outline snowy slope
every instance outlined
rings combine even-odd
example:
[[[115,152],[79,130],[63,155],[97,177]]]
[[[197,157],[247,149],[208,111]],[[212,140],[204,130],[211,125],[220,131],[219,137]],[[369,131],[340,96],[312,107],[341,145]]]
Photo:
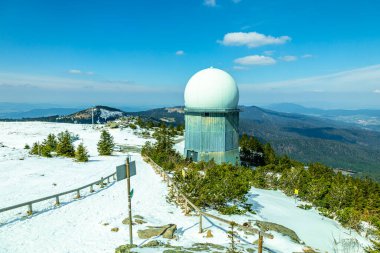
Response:
[[[7,146],[0,148],[0,207],[6,206],[70,189],[88,183],[113,172],[116,166],[124,161],[126,155],[120,154],[105,158],[97,156],[96,145],[101,131],[86,125],[28,122],[21,123],[1,123],[0,142]],[[128,242],[128,226],[121,224],[122,220],[127,217],[127,204],[126,181],[114,182],[105,188],[79,200],[74,200],[68,195],[61,207],[53,208],[51,200],[35,207],[41,211],[29,218],[21,218],[26,208],[19,209],[15,212],[0,213],[0,253],[33,252],[114,252],[115,247]],[[213,230],[214,238],[204,238],[205,234],[198,234],[198,216],[184,216],[179,208],[167,202],[166,197],[168,192],[166,185],[148,164],[144,162],[139,153],[133,153],[133,158],[137,163],[137,174],[131,181],[134,194],[132,200],[133,214],[142,215],[148,223],[134,226],[134,242],[139,245],[147,241],[138,238],[136,231],[150,225],[154,226],[174,223],[178,226],[177,240],[171,240],[171,244],[189,246],[195,242],[208,242],[228,246],[229,240],[225,231],[229,230],[227,226],[215,221],[204,219],[204,228]],[[333,221],[321,217],[313,210],[307,211],[297,208],[293,199],[285,196],[280,192],[252,189],[250,201],[254,202],[258,215],[227,217],[241,223],[251,219],[266,220],[282,224],[296,231],[299,236],[308,245],[331,252],[330,234],[343,235],[346,231]],[[35,141],[40,141],[52,132],[57,133],[66,129],[78,134],[88,148],[92,157],[89,163],[80,164],[66,158],[39,158],[27,155],[23,148],[26,142],[30,144]],[[303,246],[295,244],[285,237],[274,232],[274,240],[264,240],[265,247],[273,252],[302,252]],[[136,135],[129,129],[110,129],[116,143],[128,145],[142,145],[146,140]],[[245,236],[240,232],[241,238],[239,245],[254,246],[247,244],[256,240],[258,236]],[[158,252],[153,249],[137,249],[136,252]],[[110,232],[113,227],[119,227],[119,232]],[[183,141],[175,146],[182,150]],[[58,184],[53,187],[52,182]]]

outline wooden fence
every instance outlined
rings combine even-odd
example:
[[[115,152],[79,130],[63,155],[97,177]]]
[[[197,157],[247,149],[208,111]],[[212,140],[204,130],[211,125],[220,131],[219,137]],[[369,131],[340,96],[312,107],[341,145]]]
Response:
[[[184,209],[185,214],[188,214],[191,208],[198,214],[199,218],[199,233],[203,233],[202,222],[202,218],[203,216],[211,218],[227,224],[233,227],[241,228],[240,229],[249,233],[258,234],[259,238],[259,253],[262,248],[260,250],[260,243],[262,245],[263,241],[263,237],[273,239],[273,235],[252,227],[244,226],[235,222],[204,212],[198,207],[190,201],[188,197],[182,192],[179,189],[175,184],[172,179],[169,175],[163,168],[158,165],[149,157],[145,156],[144,159],[147,162],[151,164],[157,174],[159,174],[167,184],[167,186],[172,188],[174,192],[177,204]]]
[[[90,193],[94,192],[94,185],[100,185],[100,189],[104,187],[104,181],[107,181],[107,183],[110,183],[110,178],[111,178],[116,181],[116,173],[113,173],[96,181],[72,190],[67,191],[45,197],[15,205],[3,208],[0,208],[0,213],[18,208],[25,206],[29,207],[28,208],[27,212],[28,216],[33,214],[33,210],[32,205],[36,203],[37,203],[51,199],[55,199],[55,205],[58,206],[60,205],[60,196],[66,195],[72,193],[76,193],[75,199],[76,198],[77,199],[81,197],[80,192],[82,190],[89,187]]]

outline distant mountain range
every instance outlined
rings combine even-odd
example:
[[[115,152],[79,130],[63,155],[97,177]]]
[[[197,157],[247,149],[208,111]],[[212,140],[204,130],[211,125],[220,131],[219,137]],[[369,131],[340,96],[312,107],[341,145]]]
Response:
[[[240,134],[245,133],[255,136],[265,142],[269,142],[275,149],[278,153],[287,155],[304,162],[313,162],[317,161],[336,168],[349,169],[368,175],[375,175],[380,181],[380,132],[366,129],[360,128],[353,124],[329,119],[306,115],[291,113],[278,112],[253,106],[242,106],[240,116]],[[174,122],[178,124],[184,124],[184,118],[183,107],[175,108],[161,108],[135,113],[133,114],[155,119]]]
[[[23,103],[14,103],[0,102],[0,119],[13,119],[34,118],[38,118],[49,117],[59,115],[59,116],[64,115],[72,114],[81,110],[89,106],[71,107],[63,107],[59,105],[51,104],[45,104],[41,103],[37,104]],[[153,107],[147,106],[121,106],[119,109],[123,111],[139,111],[151,109]]]
[[[280,112],[301,114],[320,117],[350,123],[360,127],[375,130],[380,131],[380,110],[370,109],[347,110],[339,109],[329,109],[329,110],[314,108],[310,108],[295,104],[289,103],[281,103],[279,104],[274,104],[264,107],[264,108]]]
[[[264,142],[269,142],[278,153],[287,155],[304,162],[321,162],[336,168],[350,169],[368,175],[374,176],[380,181],[380,132],[361,128],[356,124],[333,120],[326,117],[319,117],[295,113],[280,112],[252,106],[242,106],[240,116],[240,134],[245,133],[255,136]],[[104,106],[97,106],[94,108],[90,108],[65,115],[56,115],[45,117],[15,119],[11,120],[60,122],[73,123],[92,123],[92,113],[94,113],[94,123],[102,123],[114,120],[124,116],[139,116],[147,120],[178,124],[184,124],[184,112],[183,107],[160,108],[137,112],[125,112],[115,108]]]
[[[50,122],[71,123],[91,124],[92,123],[99,124],[114,120],[124,116],[130,115],[125,112],[118,109],[106,106],[94,106],[96,107],[89,108],[72,113],[64,115],[58,115],[58,114],[41,117],[27,117],[7,119],[0,119],[0,120],[5,121],[42,121]],[[56,112],[61,110],[55,110],[53,108],[51,112]]]
[[[15,112],[6,112],[0,113],[0,118],[7,119],[13,119],[32,118],[45,117],[57,115],[65,115],[77,112],[77,111],[81,109],[75,108],[49,108],[45,109],[32,109],[27,111]]]

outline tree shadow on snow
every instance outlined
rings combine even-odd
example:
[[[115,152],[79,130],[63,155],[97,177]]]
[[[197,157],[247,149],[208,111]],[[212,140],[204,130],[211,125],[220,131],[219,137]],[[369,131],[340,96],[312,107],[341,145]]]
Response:
[[[264,207],[263,205],[262,205],[257,201],[254,199],[256,198],[260,195],[256,193],[249,193],[246,195],[247,199],[246,203],[253,205],[251,206],[252,210],[259,214]]]

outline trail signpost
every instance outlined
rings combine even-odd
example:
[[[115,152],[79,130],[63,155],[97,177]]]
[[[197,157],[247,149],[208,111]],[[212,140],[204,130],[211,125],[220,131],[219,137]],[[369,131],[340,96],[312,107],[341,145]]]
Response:
[[[133,243],[132,228],[132,218],[131,203],[131,199],[133,196],[134,192],[133,188],[131,191],[130,182],[130,177],[136,175],[136,166],[135,161],[130,162],[130,158],[131,157],[127,156],[126,163],[118,166],[116,168],[117,181],[124,180],[122,179],[127,179],[127,185],[128,201],[129,229],[130,241],[130,245],[134,244]]]

